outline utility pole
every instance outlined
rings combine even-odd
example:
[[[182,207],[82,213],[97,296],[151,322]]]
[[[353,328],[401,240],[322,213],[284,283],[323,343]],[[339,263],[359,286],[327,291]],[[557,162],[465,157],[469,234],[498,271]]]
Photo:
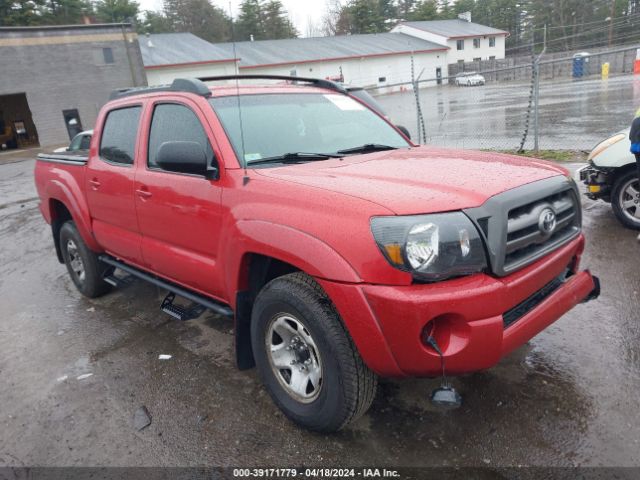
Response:
[[[615,0],[612,0],[611,4],[611,8],[609,25],[608,46],[610,47],[612,46],[613,38],[613,21],[615,13]]]
[[[540,86],[540,61],[546,50],[547,24],[544,25],[543,49],[539,56],[536,59],[533,66],[534,84],[534,150],[537,154],[539,150],[539,115],[540,93],[539,94]]]

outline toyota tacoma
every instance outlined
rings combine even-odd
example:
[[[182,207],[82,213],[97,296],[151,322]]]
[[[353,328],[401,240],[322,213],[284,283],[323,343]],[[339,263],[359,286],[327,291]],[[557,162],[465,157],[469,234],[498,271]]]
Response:
[[[51,227],[56,254],[81,294],[95,298],[132,277],[144,279],[169,291],[160,308],[180,320],[198,317],[207,309],[234,318],[236,361],[242,370],[256,366],[270,396],[290,419],[311,430],[336,431],[366,412],[374,398],[378,377],[432,377],[461,374],[490,368],[579,303],[598,296],[598,279],[579,267],[586,239],[581,231],[581,208],[577,186],[565,169],[551,163],[500,154],[418,146],[382,116],[339,85],[326,80],[247,76],[176,80],[169,86],[117,90],[99,114],[88,155],[41,155],[36,163],[35,176],[42,214]]]

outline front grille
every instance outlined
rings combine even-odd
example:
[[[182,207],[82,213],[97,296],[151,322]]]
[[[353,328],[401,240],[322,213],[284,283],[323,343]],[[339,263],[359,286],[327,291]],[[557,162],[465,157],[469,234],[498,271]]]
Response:
[[[530,260],[538,257],[563,243],[577,234],[580,225],[575,196],[571,190],[566,190],[513,209],[508,212],[507,231],[504,265],[505,271],[513,271]],[[540,226],[541,216],[550,209],[555,214],[556,225],[552,233],[544,233]]]
[[[581,227],[581,211],[578,188],[570,178],[559,175],[521,186],[491,197],[481,206],[463,210],[465,214],[475,223],[485,243],[492,273],[499,277],[503,277],[523,268],[564,245],[579,235]],[[546,231],[549,210],[554,213],[556,222],[555,228]]]
[[[505,329],[513,324],[532,310],[553,293],[565,282],[569,273],[569,269],[561,275],[557,277],[543,287],[528,298],[508,311],[503,314],[503,326]]]

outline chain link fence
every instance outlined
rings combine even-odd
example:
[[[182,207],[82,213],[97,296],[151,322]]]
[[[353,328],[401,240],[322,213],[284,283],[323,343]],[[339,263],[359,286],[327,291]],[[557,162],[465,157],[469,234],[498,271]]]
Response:
[[[508,65],[509,60],[478,62],[450,66],[449,75],[441,79],[429,78],[418,78],[416,83],[420,88],[408,83],[368,89],[386,111],[394,123],[405,126],[416,142],[448,147],[512,151],[541,149],[586,151],[611,134],[628,127],[635,111],[640,104],[640,75],[633,75],[637,47],[634,46],[560,58],[531,57],[530,62],[518,65]],[[609,71],[608,76],[603,76],[603,68]],[[394,93],[387,93],[390,89],[399,90]],[[473,76],[473,71],[483,77]]]

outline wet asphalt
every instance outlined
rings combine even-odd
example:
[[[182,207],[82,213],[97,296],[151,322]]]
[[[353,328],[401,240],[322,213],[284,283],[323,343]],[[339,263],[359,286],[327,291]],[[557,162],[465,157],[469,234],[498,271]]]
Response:
[[[583,263],[601,278],[603,291],[599,300],[579,306],[492,369],[453,380],[465,400],[461,410],[439,412],[430,406],[427,396],[438,380],[419,379],[382,381],[373,406],[358,422],[336,435],[320,435],[301,430],[282,416],[261,386],[254,370],[240,372],[234,367],[232,323],[212,314],[181,324],[158,310],[164,294],[153,286],[138,282],[93,301],[80,296],[55,256],[49,229],[40,215],[32,178],[33,160],[0,165],[0,447],[0,466],[338,466],[575,466],[640,466],[640,417],[638,413],[640,385],[640,246],[634,233],[619,226],[607,204],[584,200],[584,229],[589,241]],[[152,424],[140,432],[134,428],[133,413],[144,404],[152,417]],[[171,360],[158,360],[160,354],[172,355]]]
[[[508,82],[504,83],[488,82],[485,86],[459,87],[446,85],[419,89],[420,103],[424,117],[428,144],[461,148],[515,150],[519,147],[525,131],[528,131],[525,149],[532,149],[534,144],[534,115],[530,115],[527,129],[527,116],[531,87],[530,83]],[[598,77],[578,79],[540,79],[539,142],[540,148],[548,149],[591,150],[596,144],[613,134],[628,127],[640,103],[640,75],[620,75],[603,80]],[[408,128],[413,138],[417,138],[416,104],[414,92],[406,92],[380,96],[376,97],[393,121]]]

